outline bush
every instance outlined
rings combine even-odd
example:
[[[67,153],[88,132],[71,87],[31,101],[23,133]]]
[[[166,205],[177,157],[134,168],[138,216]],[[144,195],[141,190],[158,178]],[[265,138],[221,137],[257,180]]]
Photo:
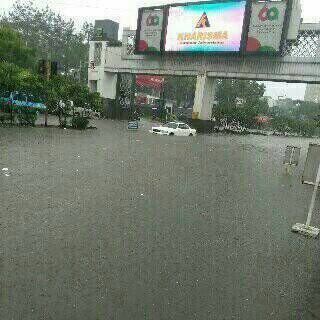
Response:
[[[312,120],[302,120],[294,119],[282,116],[278,117],[274,117],[271,123],[273,129],[284,134],[287,132],[290,133],[296,133],[300,135],[308,137],[312,137],[316,132],[317,125],[316,121]]]
[[[170,112],[167,116],[167,121],[169,122],[173,121],[177,121],[178,119],[178,117],[174,114],[170,114]]]
[[[11,120],[11,115],[12,114],[8,113],[1,112],[0,115],[0,123],[2,124],[6,122],[10,122]]]
[[[59,127],[62,128],[66,128],[67,126],[67,120],[66,119],[63,119],[59,120]]]
[[[72,123],[71,123],[73,128],[81,130],[85,130],[88,126],[89,125],[89,121],[87,117],[82,117],[84,116],[77,115],[72,119]]]
[[[37,112],[32,110],[33,111],[27,110],[23,110],[22,112],[18,114],[18,120],[21,125],[30,126],[35,126],[35,123],[37,119]]]

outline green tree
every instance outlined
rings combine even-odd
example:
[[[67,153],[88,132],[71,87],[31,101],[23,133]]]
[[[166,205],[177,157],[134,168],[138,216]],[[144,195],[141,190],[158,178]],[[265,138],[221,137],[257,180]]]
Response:
[[[93,40],[94,34],[94,25],[91,23],[85,22],[82,27],[81,31],[81,35],[82,35],[86,44],[89,44],[90,41]]]
[[[36,8],[32,2],[26,3],[22,3],[18,1],[13,6],[4,21],[20,33],[24,42],[27,47],[36,49],[38,59],[45,58],[58,61],[63,70],[68,71],[72,68],[78,68],[81,61],[86,61],[88,54],[88,44],[85,43],[85,39],[90,31],[91,26],[86,26],[84,33],[75,33],[74,22],[71,20],[66,21],[60,15],[55,13],[48,7],[42,9]]]
[[[101,112],[102,104],[102,100],[100,94],[96,92],[89,92],[88,100],[88,104],[89,108],[97,112]]]
[[[289,124],[289,120],[287,117],[283,116],[275,116],[271,121],[271,125],[274,130],[279,132],[283,134],[286,132],[288,132],[290,129]]]
[[[268,110],[268,106],[267,102],[263,97],[265,90],[265,86],[255,81],[239,80],[218,80],[216,94],[216,98],[218,105],[214,112],[219,119],[226,118],[230,121],[235,120],[239,121],[243,124],[249,126],[255,126],[255,117],[259,114],[267,114]]]
[[[35,63],[35,50],[26,47],[23,42],[18,32],[6,26],[0,26],[0,62],[12,63],[18,66],[23,67],[29,68],[34,67]]]
[[[43,96],[43,86],[40,78],[38,75],[34,74],[32,69],[35,64],[35,50],[26,47],[23,42],[18,32],[5,25],[0,25],[0,87],[1,91],[23,91],[32,92],[33,96],[38,100]]]
[[[165,99],[175,100],[178,107],[184,102],[191,104],[193,103],[196,86],[196,77],[183,77],[171,76],[166,76],[164,84]]]
[[[71,106],[71,100],[73,103],[73,108],[81,108],[90,109],[96,111],[100,111],[102,103],[102,101],[99,93],[91,93],[88,87],[76,82],[72,79],[65,76],[60,75],[55,77],[54,77],[49,81],[45,82],[45,102],[48,107],[49,111],[55,113],[59,118],[59,122],[61,126],[65,126],[69,115],[74,115],[74,111]]]
[[[70,111],[69,94],[69,89],[70,85],[68,79],[63,76],[55,76],[49,81],[45,81],[45,90],[44,99],[50,113],[55,113],[58,117],[60,126],[66,127],[67,119]]]
[[[259,83],[255,81],[239,80],[218,80],[216,97],[217,101],[220,106],[232,107],[236,107],[239,100],[243,101],[243,106],[252,107],[261,106],[261,99],[265,92],[265,85]]]
[[[40,98],[43,94],[43,87],[41,83],[41,79],[37,75],[33,74],[31,70],[21,68],[16,65],[11,63],[4,62],[0,64],[0,85],[1,91],[27,91],[32,92],[35,96]]]

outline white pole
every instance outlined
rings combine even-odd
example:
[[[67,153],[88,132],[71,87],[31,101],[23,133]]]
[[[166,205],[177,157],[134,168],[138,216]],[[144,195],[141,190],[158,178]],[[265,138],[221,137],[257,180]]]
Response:
[[[312,197],[309,209],[306,225],[308,228],[310,225],[310,224],[313,212],[315,204],[316,197],[318,189],[320,182],[320,166],[319,164],[316,180]]]
[[[294,152],[294,148],[292,148],[290,158],[290,165],[294,164],[292,163],[293,161]]]
[[[293,164],[291,163],[293,162],[294,148],[292,148],[291,151],[289,163],[290,164],[286,164],[286,172],[288,175],[291,174],[291,169]]]

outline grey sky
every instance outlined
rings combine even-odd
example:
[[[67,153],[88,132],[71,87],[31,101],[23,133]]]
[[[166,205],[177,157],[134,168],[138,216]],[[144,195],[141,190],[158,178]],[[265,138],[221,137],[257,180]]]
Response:
[[[55,11],[60,13],[67,18],[71,18],[75,21],[77,26],[81,26],[84,21],[92,22],[96,19],[102,19],[106,18],[116,21],[120,23],[120,28],[127,27],[136,28],[137,12],[139,7],[156,5],[177,2],[187,2],[184,0],[116,0],[115,1],[109,0],[32,0],[36,5],[43,7],[47,5]],[[286,96],[294,98],[303,98],[305,89],[305,85],[301,84],[273,84],[267,83],[267,94],[275,97],[280,96]],[[304,22],[320,22],[320,0],[301,0]],[[7,12],[14,2],[14,0],[1,0],[0,7],[0,12]],[[20,0],[21,3],[29,1],[27,0]]]

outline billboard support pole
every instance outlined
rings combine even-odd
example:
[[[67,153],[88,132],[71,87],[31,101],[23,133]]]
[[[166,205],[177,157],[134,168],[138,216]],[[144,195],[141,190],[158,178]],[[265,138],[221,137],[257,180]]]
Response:
[[[320,229],[313,227],[310,226],[311,220],[313,214],[315,203],[316,198],[320,181],[320,163],[318,169],[318,170],[313,192],[311,201],[308,213],[307,220],[305,225],[297,223],[297,224],[293,226],[292,231],[297,232],[304,235],[316,238],[319,234],[320,233]]]
[[[306,225],[308,228],[310,225],[312,216],[315,204],[316,197],[318,189],[320,182],[320,164],[318,168],[317,176],[315,184],[311,201],[309,209],[308,214]]]

